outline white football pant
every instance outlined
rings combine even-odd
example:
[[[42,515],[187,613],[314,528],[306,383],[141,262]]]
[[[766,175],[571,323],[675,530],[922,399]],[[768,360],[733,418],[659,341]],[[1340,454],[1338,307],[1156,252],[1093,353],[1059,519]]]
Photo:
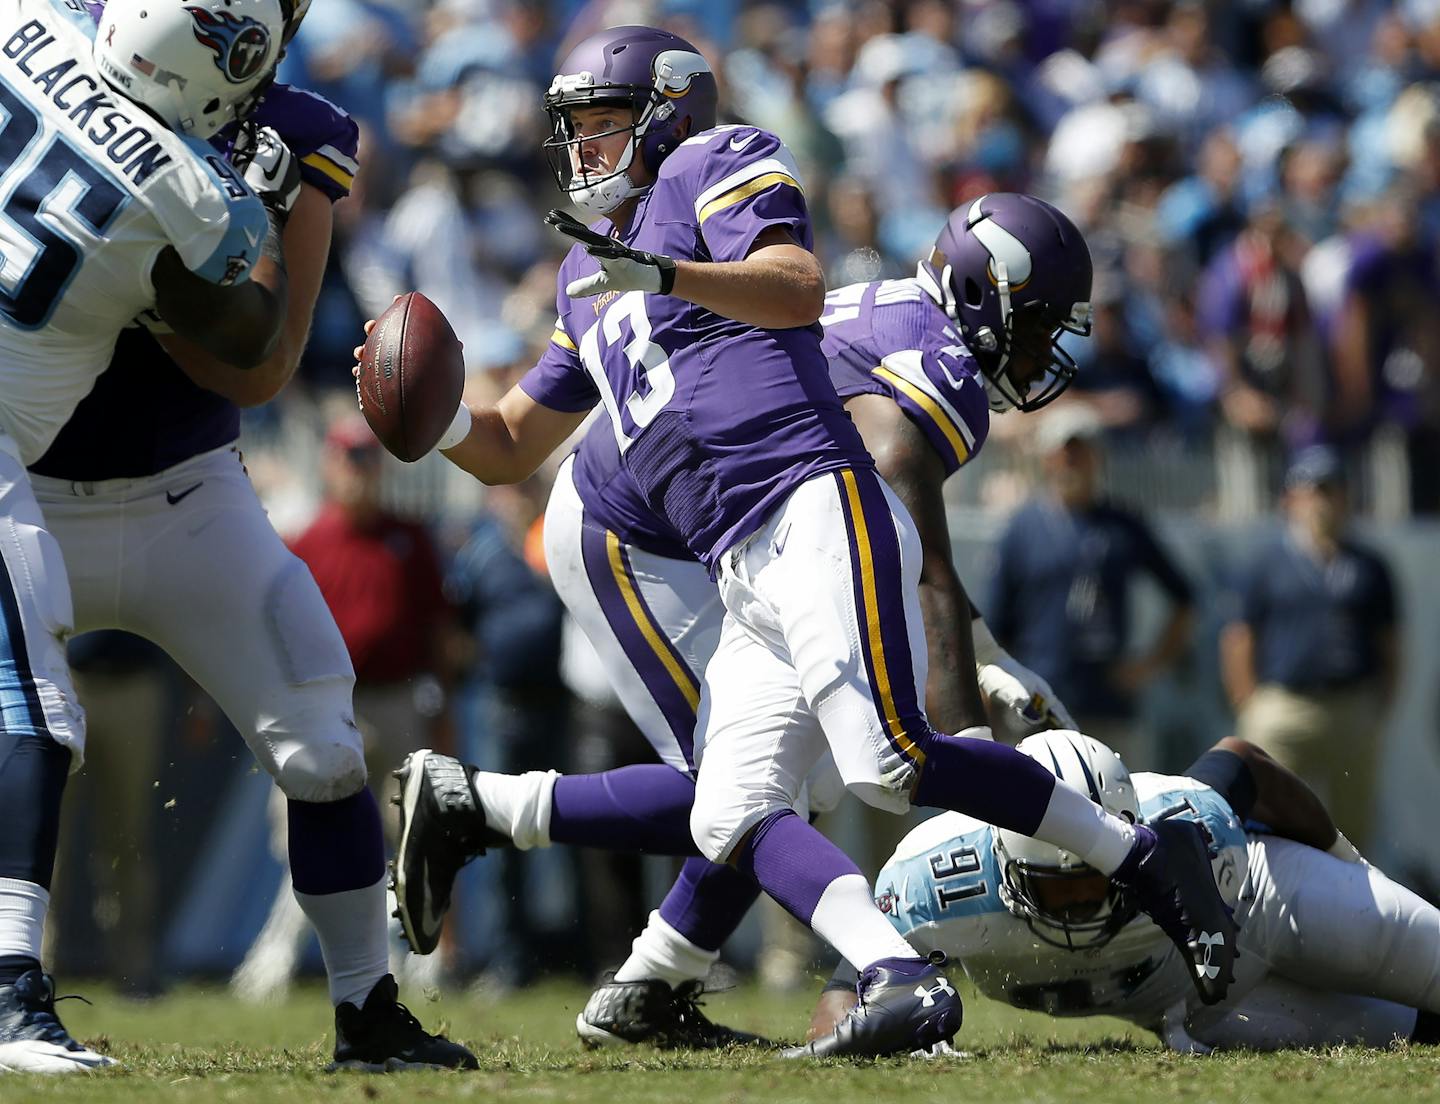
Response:
[[[329,803],[358,792],[367,782],[363,749],[352,711],[353,671],[343,639],[307,566],[288,550],[271,526],[233,446],[196,456],[152,477],[83,483],[33,476],[34,490],[61,551],[71,580],[76,632],[110,627],[130,631],[161,646],[216,701],[288,798]]]

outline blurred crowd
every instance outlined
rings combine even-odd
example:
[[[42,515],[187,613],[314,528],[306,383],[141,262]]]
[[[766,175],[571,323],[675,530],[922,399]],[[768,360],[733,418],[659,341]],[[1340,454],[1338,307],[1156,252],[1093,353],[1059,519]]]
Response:
[[[831,285],[910,273],[950,209],[989,190],[1029,190],[1058,204],[1084,229],[1096,260],[1096,337],[1073,348],[1082,368],[1071,400],[1093,404],[1117,447],[1213,459],[1211,501],[1225,517],[1252,517],[1271,503],[1288,453],[1324,440],[1340,449],[1365,507],[1389,516],[1440,511],[1440,315],[1426,307],[1440,287],[1440,4],[1432,0],[820,0],[703,3],[698,0],[432,0],[325,0],[309,16],[282,67],[282,78],[324,94],[362,121],[361,176],[354,198],[338,207],[337,244],[305,370],[311,386],[343,388],[355,326],[401,290],[419,288],[444,308],[464,339],[470,370],[501,385],[529,364],[550,333],[558,243],[539,218],[558,199],[539,154],[547,123],[539,103],[559,53],[590,29],[625,22],[661,23],[694,40],[718,67],[723,118],[767,127],[782,135],[799,161]]]
[[[1019,414],[997,419],[978,472],[953,480],[962,501],[1011,509],[1039,484],[996,541],[1029,548],[1062,507],[1098,536],[1054,578],[1042,556],[1002,558],[1001,569],[1034,571],[1045,599],[1025,624],[1031,582],[979,590],[997,615],[997,634],[1062,691],[1068,682],[1020,645],[1028,629],[1076,651],[1078,710],[1113,736],[1137,718],[1144,686],[1183,667],[1217,580],[1188,578],[1139,518],[1095,514],[1103,470],[1107,491],[1143,490],[1141,506],[1198,508],[1223,522],[1287,515],[1284,555],[1319,566],[1309,591],[1272,595],[1263,556],[1230,579],[1240,603],[1223,655],[1229,703],[1256,740],[1293,738],[1306,702],[1324,699],[1309,727],[1326,770],[1345,755],[1336,694],[1371,723],[1357,839],[1367,831],[1380,724],[1395,683],[1395,604],[1387,577],[1354,594],[1348,583],[1385,572],[1345,537],[1346,503],[1383,520],[1440,512],[1440,126],[1440,0],[479,0],[319,0],[289,50],[280,77],[343,105],[363,127],[355,194],[336,207],[336,239],[299,380],[271,406],[245,413],[249,467],[282,534],[359,547],[381,522],[389,536],[336,571],[370,621],[338,615],[366,694],[405,712],[404,733],[389,720],[385,758],[419,745],[447,746],[490,769],[596,770],[650,756],[546,582],[538,532],[547,480],[485,491],[436,460],[402,470],[338,412],[354,410],[350,351],[362,326],[399,292],[418,288],[442,308],[464,342],[470,392],[494,398],[531,365],[553,332],[556,265],[564,247],[540,219],[559,199],[539,151],[548,126],[540,103],[558,55],[592,29],[622,23],[662,24],[696,43],[718,68],[722,118],[775,130],[798,158],[830,286],[911,274],[950,209],[991,190],[1033,191],[1062,207],[1084,229],[1096,264],[1094,337],[1070,346],[1081,369],[1048,432]],[[638,860],[550,858],[548,872],[512,855],[496,863],[483,951],[455,956],[499,984],[524,983],[542,962],[593,969],[621,958],[648,905]],[[221,791],[202,765],[223,759],[249,771],[243,747],[200,722],[175,682],[155,679],[153,749],[131,760],[167,779],[190,761],[218,810]],[[92,862],[95,891],[70,913],[71,947],[97,929],[152,943],[127,959],[154,963],[161,934],[150,901],[154,872]],[[1129,578],[1151,575],[1169,610],[1149,643],[1131,635]],[[285,980],[297,956],[294,934],[277,937],[281,963],[251,963],[256,993]],[[1137,768],[1180,769],[1188,752],[1149,737],[1136,744]],[[391,646],[422,631],[407,610],[431,613],[415,669],[385,663]],[[154,655],[93,660],[89,682],[150,667]],[[195,863],[199,829],[160,852],[171,870]],[[154,810],[127,813],[132,840],[162,831]],[[383,603],[377,592],[398,577],[425,592]],[[1222,702],[1218,676],[1202,692]]]

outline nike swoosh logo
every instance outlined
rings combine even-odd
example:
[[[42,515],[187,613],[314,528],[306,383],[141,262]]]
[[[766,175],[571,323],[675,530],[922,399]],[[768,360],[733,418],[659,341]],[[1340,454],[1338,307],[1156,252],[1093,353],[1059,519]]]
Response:
[[[204,481],[200,481],[194,485],[178,493],[178,494],[167,491],[166,496],[167,502],[172,506],[177,504],[204,485]]]
[[[732,138],[729,143],[730,150],[738,152],[743,151],[758,135],[759,131],[753,131],[742,140]]]

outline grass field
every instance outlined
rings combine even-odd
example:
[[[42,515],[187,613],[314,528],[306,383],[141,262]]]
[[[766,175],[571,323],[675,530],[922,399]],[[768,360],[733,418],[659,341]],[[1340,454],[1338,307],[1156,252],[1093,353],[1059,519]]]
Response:
[[[959,1104],[1213,1101],[1234,1104],[1440,1101],[1440,1047],[1384,1052],[1345,1049],[1269,1056],[1179,1057],[1159,1051],[1151,1039],[1116,1021],[1057,1021],[1012,1011],[967,994],[964,1057],[931,1061],[788,1063],[764,1054],[585,1052],[574,1039],[573,1020],[588,991],[576,985],[548,985],[494,1002],[459,994],[411,1002],[428,1027],[443,1021],[449,1034],[475,1048],[483,1067],[478,1074],[422,1073],[379,1076],[322,1073],[331,1042],[330,1015],[321,988],[305,988],[285,1004],[259,1008],[238,1005],[219,986],[184,989],[154,1002],[131,1002],[98,988],[82,988],[95,1006],[66,1001],[59,1009],[74,1034],[120,1059],[124,1069],[71,1079],[0,1077],[0,1102],[73,1101],[100,1104],[205,1100],[243,1104],[278,1101],[579,1101],[609,1104],[731,1104],[742,1101],[802,1102],[947,1100]],[[810,996],[776,997],[746,988],[708,998],[711,1018],[794,1038],[808,1019]]]

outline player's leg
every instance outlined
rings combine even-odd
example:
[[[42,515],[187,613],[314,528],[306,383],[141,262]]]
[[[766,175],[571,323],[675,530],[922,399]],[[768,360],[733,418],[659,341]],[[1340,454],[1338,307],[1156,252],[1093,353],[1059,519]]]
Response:
[[[1251,875],[1258,897],[1246,922],[1247,934],[1253,927],[1274,974],[1312,985],[1321,979],[1328,990],[1358,994],[1399,1003],[1432,1015],[1440,1013],[1440,910],[1386,876],[1378,868],[1347,862],[1301,844],[1272,837],[1256,837],[1250,845]]]
[[[1131,887],[1148,913],[1197,961],[1205,954],[1199,939],[1202,931],[1222,934],[1226,952],[1219,976],[1203,979],[1210,1000],[1229,974],[1234,928],[1214,883],[1197,828],[1181,824],[1161,829],[1169,844],[1147,827],[1128,824],[1015,749],[987,740],[936,733],[922,711],[926,653],[918,597],[920,544],[909,514],[873,470],[851,470],[821,476],[802,485],[739,554],[722,564],[722,581],[743,577],[751,599],[773,619],[796,668],[802,692],[823,726],[842,776],[856,795],[879,807],[901,812],[913,803],[958,811],[1065,848]]]
[[[234,450],[226,450],[195,458],[154,478],[153,493],[126,496],[124,514],[128,551],[116,622],[160,645],[215,699],[286,797],[289,860],[295,896],[319,936],[337,1016],[336,1061],[376,1067],[390,1061],[448,1065],[473,1063],[473,1056],[449,1041],[424,1034],[398,1003],[388,964],[385,861],[379,809],[366,783],[362,744],[351,713],[353,674],[343,641],[307,567],[287,550],[270,525]],[[171,482],[200,486],[173,505],[163,491]]]
[[[74,620],[60,549],[47,530],[22,467],[0,438],[0,635],[0,806],[6,810],[5,829],[0,835],[0,1072],[64,1073],[93,1069],[113,1062],[73,1041],[55,1014],[53,980],[40,969],[41,943],[58,840],[62,794],[73,760],[83,754],[84,719],[71,686],[63,645]]]
[[[814,1044],[814,1053],[887,1054],[927,1045],[951,1037],[960,1026],[961,1004],[943,971],[916,954],[873,903],[869,882],[845,853],[813,828],[795,809],[805,779],[826,751],[826,737],[800,689],[795,671],[773,625],[763,625],[764,613],[745,600],[743,580],[721,577],[728,609],[744,609],[753,619],[748,627],[733,615],[726,618],[721,643],[706,672],[700,721],[704,747],[691,826],[705,855],[751,874],[774,900],[847,957],[864,965],[864,1001],[829,1037]]]
[[[1236,1049],[1259,1051],[1353,1045],[1385,1047],[1399,1040],[1417,1038],[1418,1015],[1414,1007],[1370,997],[1318,989],[1293,980],[1271,976],[1236,1002],[1227,1001],[1222,1007],[1202,1010],[1190,1016],[1185,1028],[1195,1040],[1214,1050]],[[1420,1035],[1416,1041],[1436,1041]]]

